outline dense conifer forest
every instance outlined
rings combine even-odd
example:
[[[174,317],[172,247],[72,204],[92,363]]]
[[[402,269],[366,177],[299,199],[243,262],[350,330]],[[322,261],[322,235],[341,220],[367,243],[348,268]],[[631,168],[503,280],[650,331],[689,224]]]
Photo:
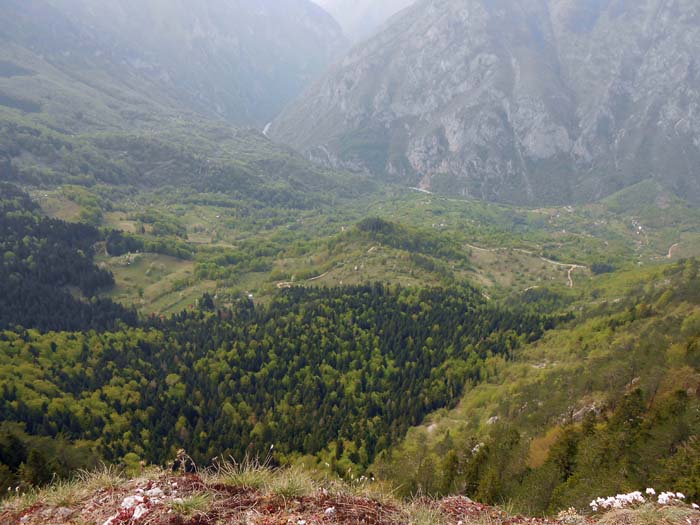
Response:
[[[2,256],[0,263],[0,295],[4,298],[0,303],[0,329],[18,326],[43,330],[63,330],[102,329],[113,327],[120,321],[132,324],[136,321],[136,314],[110,301],[94,297],[97,292],[114,284],[112,274],[93,265],[94,244],[101,239],[101,234],[96,228],[82,224],[71,224],[43,217],[39,214],[37,205],[24,193],[9,184],[0,184],[0,252]]]

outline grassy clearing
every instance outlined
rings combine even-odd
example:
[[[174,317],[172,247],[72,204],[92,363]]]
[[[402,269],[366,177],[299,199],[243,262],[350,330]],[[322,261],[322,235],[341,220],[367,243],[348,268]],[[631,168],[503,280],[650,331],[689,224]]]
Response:
[[[69,222],[79,222],[81,217],[82,207],[75,202],[65,197],[60,189],[58,190],[37,190],[30,193],[33,199],[39,204],[46,215],[52,218],[63,220]]]
[[[137,306],[142,312],[165,314],[176,312],[187,308],[206,292],[213,292],[216,288],[216,283],[212,281],[198,281],[193,278],[195,263],[191,261],[185,261],[164,255],[146,253],[105,259],[101,261],[114,274],[116,287],[107,294],[113,299],[124,304]]]

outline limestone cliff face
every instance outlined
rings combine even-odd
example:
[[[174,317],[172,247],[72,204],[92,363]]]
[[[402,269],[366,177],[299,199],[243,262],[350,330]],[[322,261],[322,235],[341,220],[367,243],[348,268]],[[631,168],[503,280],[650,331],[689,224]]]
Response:
[[[688,0],[422,0],[402,13],[381,33],[355,49],[276,120],[270,134],[332,164],[362,170],[429,189],[491,200],[520,203],[560,203],[593,200],[642,180],[654,178],[685,197],[700,201],[700,2]]]

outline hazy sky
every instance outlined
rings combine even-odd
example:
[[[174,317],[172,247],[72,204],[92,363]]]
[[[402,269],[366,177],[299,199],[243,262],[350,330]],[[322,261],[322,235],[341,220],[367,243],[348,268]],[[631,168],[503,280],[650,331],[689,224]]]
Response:
[[[313,0],[332,14],[340,24],[348,37],[353,40],[357,41],[369,36],[385,21],[391,16],[414,2],[416,0]]]

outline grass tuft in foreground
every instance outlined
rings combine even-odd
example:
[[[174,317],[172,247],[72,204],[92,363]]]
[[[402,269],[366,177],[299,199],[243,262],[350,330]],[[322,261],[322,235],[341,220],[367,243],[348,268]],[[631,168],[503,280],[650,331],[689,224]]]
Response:
[[[241,463],[230,463],[196,474],[179,474],[157,469],[149,469],[136,479],[127,479],[116,469],[105,467],[95,472],[80,472],[73,480],[6,499],[0,506],[0,523],[29,525],[82,523],[88,525],[155,525],[175,523],[196,523],[202,525],[245,523],[252,525],[302,524],[435,525],[515,525],[528,523],[538,525],[700,525],[700,512],[679,501],[666,505],[648,502],[591,516],[585,516],[573,509],[560,513],[556,518],[537,518],[516,516],[496,507],[479,504],[460,496],[437,500],[422,497],[408,501],[400,500],[383,490],[381,484],[368,481],[361,486],[344,484],[338,480],[318,479],[313,473],[299,468],[271,469],[255,460]]]

